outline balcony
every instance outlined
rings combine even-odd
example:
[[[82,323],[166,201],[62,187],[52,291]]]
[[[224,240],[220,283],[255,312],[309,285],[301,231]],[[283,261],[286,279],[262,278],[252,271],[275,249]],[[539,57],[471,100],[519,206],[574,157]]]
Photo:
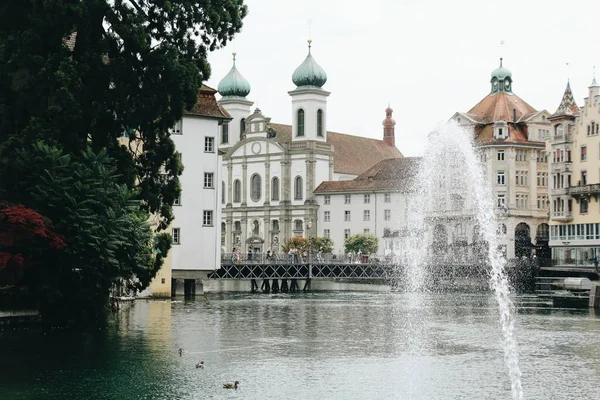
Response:
[[[557,188],[553,189],[550,189],[550,194],[551,196],[555,196],[566,195],[568,190],[567,188]]]
[[[563,134],[565,133],[561,134],[550,135],[550,138],[551,144],[555,144],[568,143],[573,141],[573,139],[572,134]]]
[[[573,196],[579,196],[600,195],[600,184],[587,184],[589,185],[584,185],[572,186],[567,189],[567,194]]]
[[[559,211],[557,212],[552,212],[551,215],[551,220],[558,222],[568,222],[572,220],[572,212],[570,211]]]
[[[568,161],[564,162],[553,162],[551,165],[551,173],[559,173],[572,172],[572,162]]]

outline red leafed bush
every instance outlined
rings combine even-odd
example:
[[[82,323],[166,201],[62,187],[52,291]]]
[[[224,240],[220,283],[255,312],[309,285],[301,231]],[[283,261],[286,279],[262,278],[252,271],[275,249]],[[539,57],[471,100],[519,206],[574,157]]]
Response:
[[[0,271],[8,266],[25,267],[35,262],[32,255],[42,253],[46,250],[60,250],[66,247],[66,245],[63,237],[50,230],[51,225],[50,220],[33,210],[22,205],[14,205],[0,202]]]

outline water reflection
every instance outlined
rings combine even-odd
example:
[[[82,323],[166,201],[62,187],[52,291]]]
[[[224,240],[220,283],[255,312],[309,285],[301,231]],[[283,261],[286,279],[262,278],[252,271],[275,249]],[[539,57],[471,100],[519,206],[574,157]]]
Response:
[[[505,372],[495,301],[491,295],[419,294],[419,301],[411,301],[410,294],[311,293],[295,295],[224,295],[183,302],[138,301],[132,309],[123,311],[114,317],[108,329],[92,333],[53,331],[45,334],[36,330],[6,331],[0,333],[0,398],[40,399],[89,398],[116,399],[219,399],[223,398],[268,399],[294,398],[299,399],[510,399],[510,382]],[[583,397],[595,398],[597,393],[594,383],[599,375],[600,316],[595,311],[554,309],[532,297],[518,298],[517,336],[521,347],[523,381],[528,399]],[[221,390],[222,383],[236,380],[241,382],[238,392]],[[207,364],[204,370],[195,369],[195,364],[201,360]],[[182,358],[176,353],[179,347],[185,349]]]

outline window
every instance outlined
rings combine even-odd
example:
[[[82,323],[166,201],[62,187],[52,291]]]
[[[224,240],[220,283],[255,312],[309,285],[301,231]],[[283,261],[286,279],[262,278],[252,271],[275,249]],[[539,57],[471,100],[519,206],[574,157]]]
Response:
[[[173,244],[179,244],[181,243],[180,228],[173,228],[172,231],[172,236]]]
[[[271,200],[274,201],[279,201],[279,179],[278,177],[274,177],[272,180],[271,191]]]
[[[581,180],[580,185],[587,185],[587,172],[586,170],[582,170],[581,173]]]
[[[498,150],[497,153],[497,161],[504,161],[505,159],[505,151],[503,150]]]
[[[588,212],[588,199],[584,197],[583,196],[580,200],[580,214],[587,214]]]
[[[324,198],[324,204],[326,205],[330,205],[331,201],[331,196],[329,195],[325,195]]]
[[[234,231],[237,232],[241,232],[241,222],[239,221],[235,221],[234,224]]]
[[[236,180],[234,181],[233,194],[233,202],[241,202],[241,184],[240,180]]]
[[[204,150],[205,152],[214,153],[215,149],[214,148],[214,137],[205,137],[205,148]]]
[[[386,221],[390,221],[391,219],[391,211],[390,209],[386,209],[385,211],[384,209],[384,220]]]
[[[523,186],[527,186],[528,184],[528,171],[516,171],[516,185]]]
[[[505,206],[505,194],[498,194],[497,197],[497,207],[502,208],[506,207]]]
[[[279,231],[279,221],[277,220],[272,220],[272,231]]]
[[[344,198],[344,204],[351,204],[351,195],[345,195]]]
[[[250,179],[250,198],[254,201],[259,201],[260,199],[261,188],[262,180],[260,179],[260,175],[256,174],[254,174]]]
[[[527,150],[516,150],[516,161],[520,161],[524,162],[527,161]]]
[[[240,121],[240,140],[242,140],[245,136],[246,126],[246,122],[245,118],[242,118]]]
[[[203,226],[213,226],[213,211],[211,210],[204,210],[203,213]]]
[[[181,121],[177,121],[174,126],[168,130],[169,134],[174,135],[181,135],[182,133],[182,123]]]
[[[165,278],[161,278],[161,284],[165,284]]]
[[[330,222],[330,211],[324,211],[324,222]]]
[[[324,229],[324,237],[329,238],[330,236],[330,229]]]
[[[366,221],[370,221],[370,210],[364,210],[363,215],[363,220]]]
[[[496,235],[506,235],[507,233],[507,228],[506,224],[503,223],[499,223],[497,227]]]
[[[528,195],[524,194],[517,194],[516,197],[516,205],[517,209],[528,209]]]
[[[302,200],[303,198],[302,192],[303,190],[303,186],[302,177],[298,176],[295,178],[294,185],[294,199],[297,200]]]
[[[322,137],[323,137],[323,112],[320,108],[317,112],[317,136]]]
[[[369,234],[370,233],[370,229],[366,228],[363,230],[364,235],[365,234]]]
[[[548,209],[548,196],[538,196],[537,199],[537,208],[540,209],[544,210]]]
[[[222,138],[221,142],[222,144],[226,144],[228,143],[229,135],[229,130],[228,128],[229,124],[227,123],[223,123],[222,126]]]
[[[387,193],[385,194],[384,195],[384,202],[387,203],[391,203],[391,194]]]
[[[181,196],[180,196],[176,198],[175,197],[173,204],[175,206],[180,206],[181,204]]]
[[[349,210],[345,210],[347,211],[344,211],[344,221],[351,221],[351,212]]]
[[[297,219],[297,220],[294,221],[294,230],[297,231],[302,231],[303,229],[303,225],[302,220]]]
[[[497,184],[500,185],[505,185],[505,175],[504,171],[498,171],[497,174]]]
[[[586,161],[587,159],[587,147],[588,146],[584,145],[582,146],[581,147],[581,161]]]
[[[214,183],[213,181],[214,177],[214,173],[204,173],[204,188],[214,188]]]
[[[364,197],[364,203],[366,204],[370,204],[370,194],[365,194]]]
[[[304,136],[304,110],[300,109],[297,112],[297,136]]]
[[[537,186],[540,187],[546,187],[548,184],[548,173],[546,172],[538,172],[537,175]]]
[[[345,229],[344,232],[344,239],[348,239],[351,236],[350,229]]]
[[[221,196],[221,203],[224,204],[226,203],[225,198],[226,188],[225,183],[226,182],[222,181]]]

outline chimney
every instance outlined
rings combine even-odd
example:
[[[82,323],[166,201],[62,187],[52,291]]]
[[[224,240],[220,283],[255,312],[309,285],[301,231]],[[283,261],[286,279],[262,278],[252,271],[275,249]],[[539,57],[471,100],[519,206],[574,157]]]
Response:
[[[383,140],[387,145],[391,147],[395,147],[395,122],[392,116],[393,110],[388,104],[388,108],[384,111],[386,112],[386,117],[383,122]]]

